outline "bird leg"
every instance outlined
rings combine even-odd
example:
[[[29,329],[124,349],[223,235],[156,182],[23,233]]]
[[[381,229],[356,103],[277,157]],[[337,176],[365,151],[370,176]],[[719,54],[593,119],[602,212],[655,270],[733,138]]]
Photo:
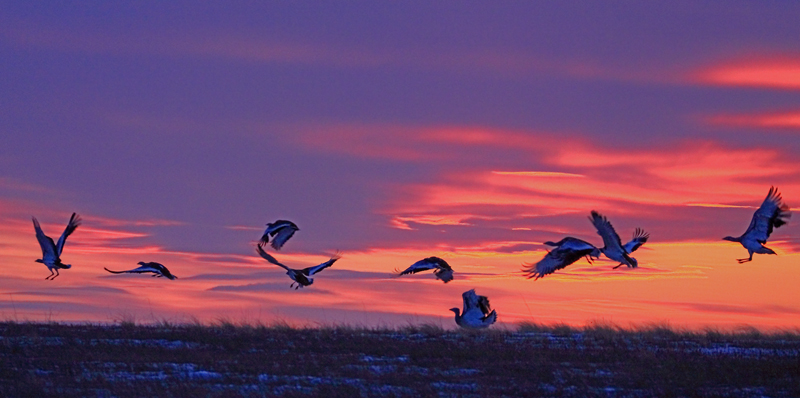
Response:
[[[745,259],[737,259],[737,260],[739,263],[740,264],[747,262],[752,261],[753,253],[753,252],[748,250],[749,252],[749,258]]]
[[[51,274],[44,279],[47,280],[48,280],[55,275],[55,274],[51,268],[50,271],[51,269]]]
[[[616,269],[625,264],[623,263],[621,263],[616,266],[612,268],[615,269]]]
[[[290,288],[294,287],[295,283],[294,281],[290,286]]]
[[[55,270],[55,276],[54,276],[49,280],[53,280],[57,277],[60,276],[60,272],[59,274],[57,267]]]

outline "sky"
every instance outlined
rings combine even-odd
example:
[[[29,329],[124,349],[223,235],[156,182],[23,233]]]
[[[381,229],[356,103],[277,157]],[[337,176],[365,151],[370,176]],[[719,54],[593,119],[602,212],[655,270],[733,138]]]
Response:
[[[502,328],[525,322],[579,326],[600,323],[628,326],[659,324],[692,329],[754,327],[765,330],[800,329],[800,218],[775,231],[768,244],[778,255],[755,255],[752,263],[737,264],[748,251],[721,237],[742,234],[772,185],[778,187],[789,207],[800,208],[800,3],[785,2],[713,1],[507,2],[205,2],[67,3],[6,1],[0,15],[0,319],[75,322],[285,322],[296,325],[400,326],[422,324],[455,327],[450,308],[461,305],[461,293],[472,288],[489,298]],[[593,209],[608,217],[624,241],[639,227],[652,237],[636,254],[639,269],[613,269],[614,261],[580,262],[536,281],[524,278],[520,269],[547,254],[542,242],[572,236],[603,246],[587,217]],[[343,258],[316,277],[313,286],[294,291],[284,271],[259,258],[254,248],[268,221],[290,219],[301,228],[275,257],[295,269],[322,263],[338,251]],[[74,266],[49,282],[30,218],[36,216],[46,233],[57,240],[74,211],[84,222],[68,240],[61,259]],[[393,272],[428,256],[443,257],[455,270],[455,280],[445,285],[428,273],[397,278]],[[173,281],[140,275],[111,275],[102,269],[133,269],[140,260],[162,262],[179,278]]]

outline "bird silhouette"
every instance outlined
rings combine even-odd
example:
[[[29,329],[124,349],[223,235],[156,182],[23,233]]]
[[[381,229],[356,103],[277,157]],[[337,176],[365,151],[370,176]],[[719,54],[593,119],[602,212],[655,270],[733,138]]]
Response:
[[[442,280],[445,284],[453,280],[453,270],[446,261],[438,257],[429,257],[424,259],[423,259],[416,262],[402,272],[394,271],[399,276],[410,274],[414,274],[423,271],[434,269],[434,274],[437,279]]]
[[[153,273],[152,277],[165,277],[171,280],[177,279],[177,277],[170,273],[170,271],[162,264],[155,262],[139,262],[140,267],[131,270],[121,271],[113,271],[108,269],[104,267],[105,270],[111,273],[117,274],[126,273],[136,273],[136,274],[152,272]]]
[[[81,223],[81,218],[75,213],[73,213],[64,231],[56,244],[50,237],[45,235],[40,226],[38,221],[34,216],[32,219],[38,241],[42,250],[42,258],[34,261],[45,264],[52,273],[44,279],[48,280],[52,280],[59,276],[59,269],[69,269],[72,265],[62,263],[61,256],[67,237],[70,236]]]
[[[477,295],[474,288],[462,294],[463,306],[463,313],[458,307],[449,309],[455,313],[455,321],[458,326],[469,329],[476,329],[485,328],[495,323],[497,318],[497,312],[490,308],[488,297]]]
[[[284,244],[288,241],[299,228],[293,222],[285,220],[278,220],[273,223],[268,223],[265,231],[260,240],[260,242],[265,244],[268,243],[276,250],[280,250]]]
[[[341,256],[337,254],[333,256],[327,261],[319,265],[302,269],[292,269],[276,260],[275,258],[263,250],[263,243],[259,243],[256,249],[260,256],[271,263],[279,266],[287,270],[287,275],[294,281],[289,287],[295,287],[296,290],[301,287],[310,286],[313,282],[313,278],[311,276],[333,265]]]
[[[773,250],[764,246],[774,229],[782,226],[786,224],[791,215],[789,208],[786,204],[782,202],[782,198],[777,188],[771,187],[766,197],[759,208],[754,214],[749,226],[743,235],[736,237],[728,236],[721,239],[734,242],[739,242],[742,246],[748,250],[749,258],[736,259],[740,264],[751,261],[754,253],[763,254],[776,254]]]
[[[522,270],[526,275],[528,279],[533,278],[536,280],[557,270],[562,269],[574,263],[585,256],[591,265],[594,259],[599,258],[601,253],[599,249],[593,245],[583,240],[571,237],[566,237],[556,243],[549,241],[543,243],[546,245],[556,247],[547,253],[543,259],[534,264],[527,264]]]
[[[603,240],[605,246],[599,250],[607,257],[612,260],[620,262],[621,263],[613,268],[615,269],[624,264],[631,268],[639,267],[636,259],[628,255],[633,251],[637,249],[649,238],[649,234],[642,232],[642,236],[637,239],[635,232],[634,236],[634,240],[623,246],[617,233],[607,218],[595,211],[591,212],[590,220]],[[632,250],[628,251],[628,245]]]

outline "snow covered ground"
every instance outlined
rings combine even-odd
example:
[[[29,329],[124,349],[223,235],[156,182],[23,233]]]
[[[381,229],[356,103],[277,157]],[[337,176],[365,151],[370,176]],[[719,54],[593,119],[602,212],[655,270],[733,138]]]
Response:
[[[428,328],[401,330],[380,330],[341,328],[304,329],[220,326],[135,326],[28,324],[0,323],[0,396],[228,396],[476,396],[532,396],[612,397],[689,396],[784,397],[800,396],[800,335],[788,333],[781,335],[697,333],[658,331],[569,330],[540,328],[536,331],[509,331],[489,330],[478,333],[454,332]]]

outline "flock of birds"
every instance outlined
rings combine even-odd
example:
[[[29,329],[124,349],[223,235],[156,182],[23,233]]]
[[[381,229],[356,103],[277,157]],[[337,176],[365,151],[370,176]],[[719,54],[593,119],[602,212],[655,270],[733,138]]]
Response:
[[[568,266],[585,257],[590,264],[602,255],[619,263],[614,269],[624,265],[630,268],[638,268],[638,261],[630,255],[648,241],[650,234],[639,228],[635,230],[632,240],[623,245],[621,240],[608,218],[593,210],[589,219],[602,239],[604,246],[599,248],[586,241],[572,237],[566,237],[557,242],[543,242],[552,248],[539,262],[525,266],[522,270],[526,277],[536,280]],[[791,215],[789,208],[782,200],[777,188],[771,187],[767,196],[754,214],[747,230],[739,237],[726,236],[723,240],[738,242],[749,252],[749,258],[736,259],[740,263],[752,261],[753,254],[777,254],[764,245],[774,229],[786,224]],[[293,282],[290,287],[296,289],[314,284],[312,276],[333,265],[341,257],[338,253],[322,264],[302,269],[293,269],[283,264],[263,249],[268,245],[278,251],[300,229],[292,221],[278,220],[273,223],[269,223],[256,248],[257,253],[268,262],[285,269]],[[62,263],[61,256],[66,240],[81,224],[81,218],[74,212],[57,243],[43,232],[37,219],[32,217],[37,239],[42,249],[42,258],[34,261],[44,264],[52,273],[44,279],[52,280],[59,276],[59,269],[70,269],[71,265]],[[450,308],[455,314],[455,323],[461,327],[474,329],[487,327],[496,322],[497,314],[490,306],[488,298],[479,295],[472,289],[462,294],[463,308]],[[416,262],[401,272],[395,271],[398,276],[433,270],[436,278],[446,283],[453,280],[454,271],[446,261],[438,257],[429,257]],[[140,267],[123,271],[104,270],[114,274],[129,273],[152,273],[154,277],[163,277],[173,280],[177,278],[162,264],[155,262],[139,262]]]

